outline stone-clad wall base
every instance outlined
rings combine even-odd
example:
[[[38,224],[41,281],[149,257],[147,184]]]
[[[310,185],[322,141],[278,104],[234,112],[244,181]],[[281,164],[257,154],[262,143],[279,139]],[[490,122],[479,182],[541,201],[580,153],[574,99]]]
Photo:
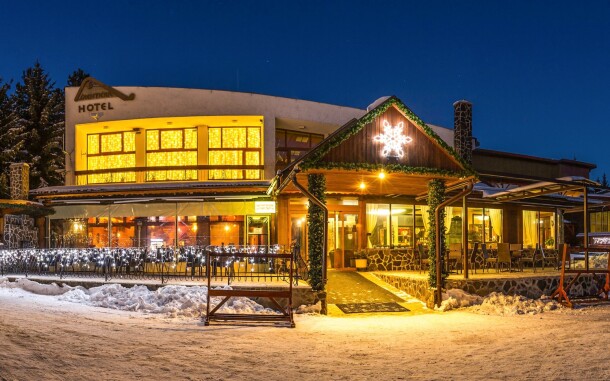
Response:
[[[402,291],[403,291],[425,303],[429,308],[433,308],[434,304],[434,289],[430,288],[428,282],[428,278],[419,278],[404,276],[398,276],[380,272],[376,272],[373,274],[383,281]]]
[[[520,295],[530,298],[536,299],[544,295],[550,295],[556,290],[559,284],[559,276],[534,276],[525,278],[489,279],[465,280],[448,280],[446,286],[450,289],[458,288],[472,294],[486,296],[493,292],[499,292],[508,295]],[[373,273],[385,282],[399,289],[424,302],[429,307],[434,306],[434,290],[428,286],[428,280],[420,277],[410,277],[406,275],[396,275],[379,272]],[[594,275],[586,274],[581,276],[569,290],[569,297],[595,295],[605,280],[603,275],[597,276],[595,281],[591,280]],[[565,284],[569,283],[573,277],[566,277]]]

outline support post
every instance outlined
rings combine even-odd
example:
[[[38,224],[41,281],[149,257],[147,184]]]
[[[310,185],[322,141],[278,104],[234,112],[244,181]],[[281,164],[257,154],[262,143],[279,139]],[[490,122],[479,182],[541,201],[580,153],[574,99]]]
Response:
[[[464,279],[469,279],[469,269],[468,246],[468,228],[467,213],[466,196],[462,196],[462,245],[463,265],[463,269]]]
[[[436,304],[440,307],[442,300],[442,271],[441,260],[442,256],[441,249],[441,241],[442,241],[439,221],[440,217],[440,210],[444,208],[447,205],[454,202],[462,197],[465,197],[472,192],[474,182],[470,181],[465,184],[465,189],[458,194],[444,201],[435,208],[435,215],[436,251],[436,283]]]
[[[584,223],[583,221],[584,234],[583,243],[585,255],[585,270],[589,272],[589,258],[588,241],[589,225],[588,202],[588,190],[586,186],[583,189],[584,196],[583,203]]]

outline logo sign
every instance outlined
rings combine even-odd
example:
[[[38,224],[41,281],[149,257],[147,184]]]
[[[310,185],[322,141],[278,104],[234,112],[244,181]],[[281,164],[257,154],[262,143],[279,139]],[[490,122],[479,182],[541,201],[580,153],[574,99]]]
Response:
[[[104,114],[99,111],[106,111],[113,110],[114,108],[111,102],[105,100],[112,98],[118,98],[124,101],[130,101],[135,99],[135,94],[133,93],[127,95],[91,77],[87,77],[82,83],[74,99],[75,102],[88,101],[88,104],[78,105],[78,113],[84,113],[86,112],[95,113],[98,117]],[[93,118],[97,120],[97,116]]]
[[[265,214],[274,213],[276,212],[276,203],[273,201],[255,201],[255,213],[261,213]]]
[[[381,155],[389,158],[392,157],[402,158],[404,155],[403,145],[411,142],[413,138],[403,135],[404,122],[400,122],[395,126],[390,125],[385,119],[383,125],[384,129],[384,133],[373,138],[374,141],[384,144]]]

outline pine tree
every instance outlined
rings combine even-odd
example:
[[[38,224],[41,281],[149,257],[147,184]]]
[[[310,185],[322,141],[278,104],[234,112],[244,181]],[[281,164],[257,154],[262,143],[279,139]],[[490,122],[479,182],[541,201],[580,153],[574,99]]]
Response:
[[[68,87],[80,87],[80,86],[85,79],[90,76],[90,74],[85,72],[85,71],[80,68],[76,70],[68,77],[67,84]]]
[[[605,173],[604,172],[602,177],[601,184],[604,187],[608,187],[608,181]]]
[[[54,82],[51,82],[48,75],[41,66],[37,61],[34,66],[25,70],[22,76],[22,83],[17,84],[14,96],[15,100],[15,109],[17,114],[19,127],[24,129],[27,145],[25,150],[21,151],[19,159],[30,164],[30,187],[36,188],[42,185],[62,185],[64,176],[64,153],[63,149],[64,127],[64,107],[63,92],[59,89],[54,88]]]
[[[8,92],[10,88],[10,83],[6,83],[2,84],[2,79],[0,79],[0,172],[0,198],[10,198],[9,179],[9,169],[10,163],[15,162],[18,156],[19,150],[21,150],[24,144],[23,129],[18,126],[17,121],[17,116],[14,110],[14,98],[9,96]]]

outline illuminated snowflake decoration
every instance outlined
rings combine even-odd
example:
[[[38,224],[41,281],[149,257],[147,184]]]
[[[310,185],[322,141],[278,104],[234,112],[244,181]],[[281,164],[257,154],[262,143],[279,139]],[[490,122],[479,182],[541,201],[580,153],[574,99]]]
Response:
[[[405,123],[401,122],[395,126],[391,126],[385,119],[383,123],[384,130],[383,134],[375,136],[373,140],[384,144],[381,154],[386,157],[395,157],[402,158],[404,155],[403,145],[411,142],[413,138],[403,135],[402,131]]]

